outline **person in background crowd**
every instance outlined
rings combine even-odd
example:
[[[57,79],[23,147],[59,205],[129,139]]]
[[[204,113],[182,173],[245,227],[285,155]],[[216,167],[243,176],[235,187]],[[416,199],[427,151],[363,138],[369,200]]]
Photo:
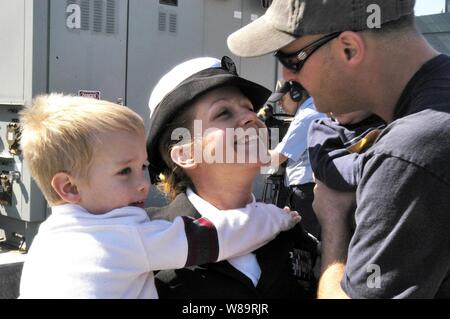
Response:
[[[281,164],[287,161],[285,172],[285,186],[289,188],[288,200],[286,204],[290,208],[299,212],[302,217],[302,223],[306,231],[307,231],[317,238],[320,238],[320,226],[312,208],[314,197],[313,191],[314,185],[312,172],[307,145],[308,133],[311,124],[316,120],[326,117],[325,114],[317,112],[315,108],[313,99],[297,82],[287,81],[280,89],[275,92],[269,100],[277,101],[280,106],[286,113],[294,116],[288,130],[279,144],[270,152],[273,163]]]

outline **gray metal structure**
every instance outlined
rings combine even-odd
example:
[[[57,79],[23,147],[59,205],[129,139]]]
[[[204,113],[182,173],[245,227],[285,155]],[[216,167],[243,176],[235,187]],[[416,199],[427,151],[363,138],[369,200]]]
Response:
[[[417,25],[420,30],[425,37],[433,46],[437,50],[443,53],[450,55],[450,13],[444,13],[440,14],[436,14],[424,16],[417,17]]]
[[[152,89],[160,77],[178,63],[194,57],[229,55],[234,59],[241,75],[273,89],[278,74],[276,60],[271,56],[249,59],[241,59],[231,54],[226,45],[227,36],[264,13],[263,1],[258,0],[15,0],[0,0],[0,42],[4,48],[0,54],[0,240],[4,244],[25,248],[30,245],[40,223],[46,219],[49,213],[46,201],[31,178],[20,154],[20,130],[17,122],[19,109],[31,102],[33,97],[41,93],[56,92],[79,95],[90,95],[114,102],[123,103],[141,115],[148,127],[149,112],[147,104]],[[152,188],[147,205],[162,206],[166,201],[156,190]],[[255,184],[257,196],[262,196],[262,177]]]
[[[47,91],[47,35],[48,27],[46,23],[47,9],[47,3],[43,0],[37,6],[35,2],[24,0],[9,1],[5,0],[0,0],[0,39],[3,49],[0,53],[0,178],[0,235],[6,243],[16,247],[25,248],[26,241],[32,240],[37,231],[39,224],[47,218],[47,205],[36,185],[32,180],[20,154],[20,129],[17,122],[18,118],[18,112],[24,104],[29,103],[34,95]]]

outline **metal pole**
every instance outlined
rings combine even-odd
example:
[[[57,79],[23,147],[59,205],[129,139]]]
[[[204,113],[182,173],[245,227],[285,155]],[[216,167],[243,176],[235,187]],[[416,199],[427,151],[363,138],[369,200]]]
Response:
[[[446,0],[445,9],[445,13],[446,13],[450,12],[450,0]]]

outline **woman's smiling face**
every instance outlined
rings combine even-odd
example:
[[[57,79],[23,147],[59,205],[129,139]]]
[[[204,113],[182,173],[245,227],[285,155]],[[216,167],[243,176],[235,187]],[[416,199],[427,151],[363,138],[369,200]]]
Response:
[[[223,87],[211,91],[203,96],[194,103],[195,112],[194,132],[201,132],[202,136],[202,162],[209,164],[233,164],[244,165],[249,168],[251,167],[260,168],[262,160],[268,156],[267,143],[268,131],[264,123],[258,119],[251,102],[237,87]],[[195,127],[201,123],[201,130]]]

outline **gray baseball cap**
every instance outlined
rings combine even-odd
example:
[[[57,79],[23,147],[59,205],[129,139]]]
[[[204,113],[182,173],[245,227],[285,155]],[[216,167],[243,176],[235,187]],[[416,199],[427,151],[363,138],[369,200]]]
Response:
[[[324,34],[346,31],[361,31],[369,28],[368,20],[377,11],[381,13],[380,21],[381,25],[388,22],[397,20],[403,16],[413,14],[414,10],[415,0],[274,0],[265,14],[256,20],[232,34],[228,38],[227,43],[231,52],[239,56],[246,57],[260,56],[277,50],[289,44],[297,38],[305,35]]]

